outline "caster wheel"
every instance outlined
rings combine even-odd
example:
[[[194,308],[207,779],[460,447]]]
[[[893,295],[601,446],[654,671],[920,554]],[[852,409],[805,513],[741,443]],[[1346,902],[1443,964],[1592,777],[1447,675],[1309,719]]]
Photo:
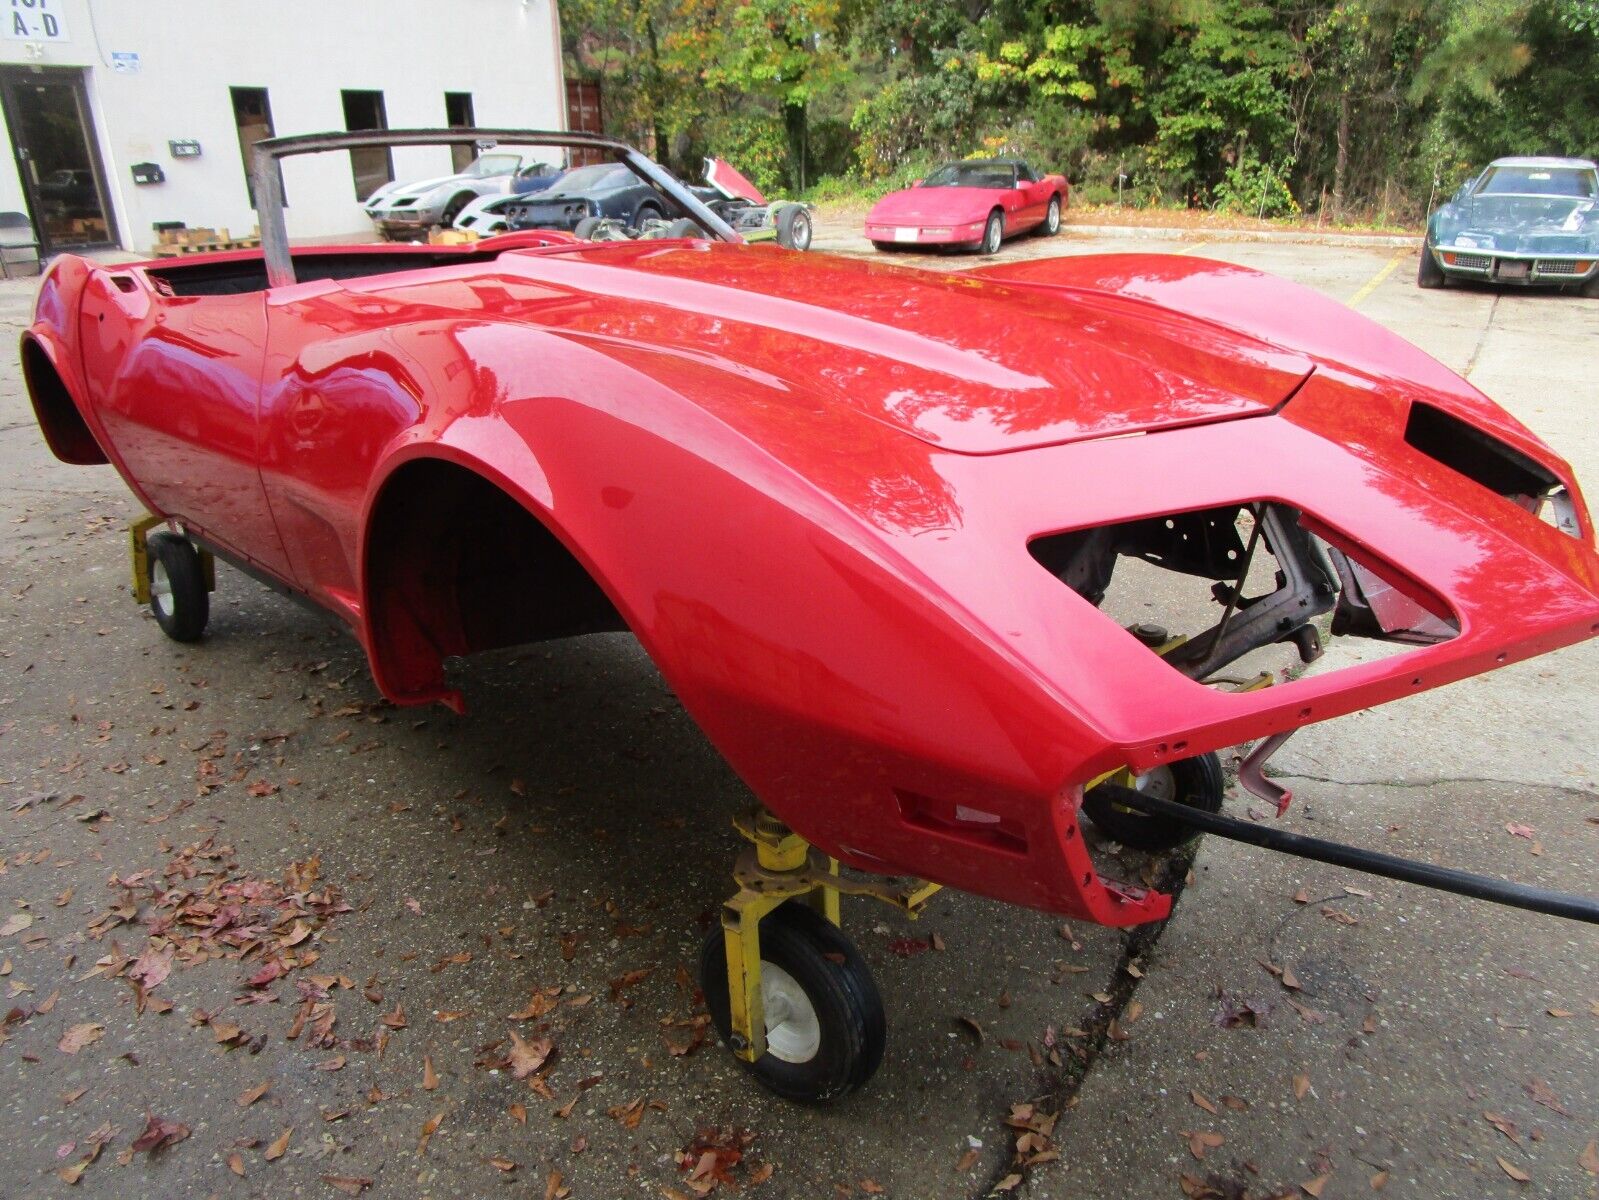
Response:
[[[179,642],[195,642],[202,636],[209,617],[209,599],[200,554],[188,539],[169,532],[155,532],[146,539],[151,610],[159,626],[168,637]]]
[[[1162,817],[1143,813],[1116,802],[1118,794],[1134,790],[1108,783],[1090,790],[1083,798],[1082,808],[1103,833],[1126,846],[1147,851],[1167,851],[1197,836],[1193,827]],[[1211,813],[1220,812],[1224,795],[1224,784],[1221,766],[1216,754],[1210,753],[1160,766],[1139,777],[1137,792],[1180,803]]]
[[[786,1098],[811,1103],[828,1103],[863,1085],[880,1065],[886,1041],[886,1021],[880,995],[863,960],[850,942],[832,924],[801,901],[785,903],[762,920],[760,934],[762,954],[761,985],[768,1051],[755,1063],[743,1063],[763,1086]],[[731,1040],[731,1019],[724,935],[719,925],[706,940],[701,959],[701,984],[712,1019],[724,1043]]]

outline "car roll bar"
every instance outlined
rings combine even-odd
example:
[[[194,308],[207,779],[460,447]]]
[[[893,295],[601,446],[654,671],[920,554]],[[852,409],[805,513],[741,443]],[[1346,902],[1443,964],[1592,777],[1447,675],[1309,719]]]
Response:
[[[279,160],[295,155],[379,147],[496,143],[529,144],[605,151],[662,191],[688,215],[710,233],[729,242],[742,242],[743,238],[667,170],[642,153],[619,140],[592,133],[561,131],[462,127],[445,129],[376,130],[298,135],[265,139],[254,144],[251,172],[260,226],[261,243],[269,287],[289,286],[296,282],[286,227]]]

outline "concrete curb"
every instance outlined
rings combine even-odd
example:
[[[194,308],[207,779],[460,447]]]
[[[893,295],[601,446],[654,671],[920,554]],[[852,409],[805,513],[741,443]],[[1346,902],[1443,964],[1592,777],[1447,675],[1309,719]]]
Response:
[[[1314,244],[1385,248],[1407,248],[1419,246],[1420,235],[1393,235],[1345,233],[1334,231],[1199,229],[1183,227],[1157,226],[1127,226],[1075,224],[1068,221],[1062,225],[1062,234],[1112,238],[1222,242],[1248,241],[1253,242]]]

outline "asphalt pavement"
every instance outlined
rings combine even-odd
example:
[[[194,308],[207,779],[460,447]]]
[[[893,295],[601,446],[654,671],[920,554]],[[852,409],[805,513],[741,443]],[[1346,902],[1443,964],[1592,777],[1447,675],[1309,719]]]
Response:
[[[37,438],[14,362],[0,380],[0,983],[13,1014],[0,1028],[0,1195],[676,1197],[747,1190],[752,1196],[1047,1197],[1577,1197],[1597,1195],[1599,942],[1591,929],[1205,840],[1172,921],[1131,936],[944,892],[919,922],[848,900],[845,917],[884,993],[892,1032],[886,1061],[869,1088],[827,1111],[798,1107],[758,1092],[705,1030],[691,975],[739,844],[728,821],[749,799],[628,636],[608,635],[484,656],[458,667],[470,715],[385,706],[353,641],[327,623],[221,567],[208,637],[191,648],[168,643],[128,596],[125,527],[139,509],[111,471],[58,465]],[[1275,761],[1297,794],[1288,827],[1549,886],[1599,892],[1599,716],[1591,645],[1303,731]],[[1388,246],[1090,236],[1068,230],[1006,247],[1007,256],[1128,250],[1199,253],[1292,277],[1362,309],[1461,371],[1552,443],[1589,479],[1599,478],[1598,382],[1584,364],[1599,333],[1599,301],[1414,287],[1415,253]],[[27,323],[31,284],[0,283],[0,322],[12,337]],[[1108,868],[1134,878],[1161,865],[1102,846]],[[982,259],[899,254],[907,265],[960,269]],[[276,943],[294,969],[262,979],[262,947]],[[823,222],[817,249],[861,251]]]

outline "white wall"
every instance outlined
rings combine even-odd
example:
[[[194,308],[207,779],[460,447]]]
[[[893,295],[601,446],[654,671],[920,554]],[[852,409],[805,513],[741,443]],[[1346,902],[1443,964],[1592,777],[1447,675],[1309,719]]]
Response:
[[[471,93],[478,125],[561,129],[566,115],[553,0],[231,0],[33,0],[60,14],[70,40],[33,43],[40,55],[30,59],[25,42],[0,39],[0,62],[87,68],[87,88],[123,246],[140,250],[152,245],[154,221],[182,221],[191,226],[226,227],[241,237],[257,222],[247,194],[229,87],[265,87],[277,135],[343,130],[342,88],[381,90],[390,128],[445,126],[445,91]],[[284,168],[290,236],[303,239],[371,234],[359,205],[346,153],[291,159]],[[450,173],[447,147],[394,150],[397,178]],[[13,157],[0,154],[0,208],[27,211]],[[164,184],[137,186],[131,182],[131,163],[158,162],[167,176]],[[166,146],[170,139],[198,139],[202,156],[174,159]],[[116,73],[110,66],[117,51],[139,55],[137,73]],[[0,20],[20,1],[0,0]]]

